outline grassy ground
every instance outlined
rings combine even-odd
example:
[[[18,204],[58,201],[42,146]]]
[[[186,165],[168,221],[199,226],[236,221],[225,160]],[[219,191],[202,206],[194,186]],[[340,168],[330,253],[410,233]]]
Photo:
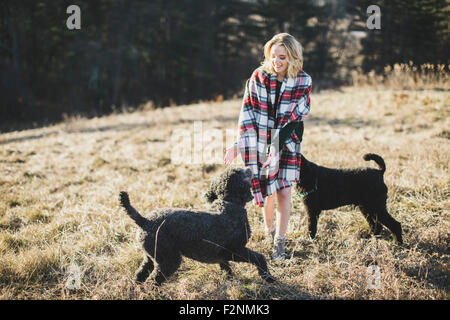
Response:
[[[119,114],[96,119],[72,119],[55,126],[0,135],[0,298],[7,299],[341,299],[450,299],[450,179],[449,170],[450,148],[450,91],[376,90],[368,88],[350,88],[343,90],[313,94],[311,116],[305,122],[303,153],[313,162],[330,167],[375,166],[362,160],[363,153],[374,152],[383,156],[387,166],[385,181],[389,188],[388,211],[403,225],[405,246],[396,246],[386,230],[378,237],[371,236],[366,222],[357,209],[345,207],[322,213],[315,241],[308,240],[305,212],[298,199],[293,198],[293,210],[287,236],[288,261],[269,263],[269,268],[279,282],[267,285],[258,276],[255,268],[233,262],[234,278],[227,278],[217,265],[208,265],[185,259],[179,271],[160,289],[150,283],[138,289],[133,282],[134,275],[143,257],[136,240],[137,227],[119,207],[118,192],[127,189],[135,206],[144,212],[160,207],[204,208],[203,192],[213,177],[224,168],[220,163],[226,135],[235,132],[240,104],[237,100]],[[253,233],[248,246],[269,256],[272,248],[264,238],[262,214],[255,206],[248,204],[247,208]],[[215,155],[219,161],[208,163],[184,154],[182,164],[170,145],[199,147],[193,142],[200,127],[207,136],[205,158]],[[367,283],[372,277],[367,267],[378,265],[380,278],[373,288]],[[188,136],[178,136],[182,129]]]

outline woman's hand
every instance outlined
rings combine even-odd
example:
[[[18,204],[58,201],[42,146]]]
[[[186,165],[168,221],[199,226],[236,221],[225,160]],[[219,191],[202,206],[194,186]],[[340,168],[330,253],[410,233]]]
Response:
[[[269,166],[269,168],[274,167],[275,165],[275,170],[277,170],[273,173],[275,173],[278,171],[279,165],[280,155],[279,153],[271,152],[270,153],[267,159],[262,166],[262,168]]]
[[[230,165],[237,156],[238,154],[239,149],[236,143],[234,145],[226,150],[226,153],[224,158],[224,162],[226,165]]]

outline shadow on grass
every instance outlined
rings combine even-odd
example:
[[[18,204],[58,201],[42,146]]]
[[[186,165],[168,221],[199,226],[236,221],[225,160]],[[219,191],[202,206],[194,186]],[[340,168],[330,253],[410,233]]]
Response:
[[[128,131],[136,129],[146,129],[156,125],[160,125],[162,122],[157,119],[149,121],[136,123],[122,123],[111,125],[82,128],[51,129],[47,132],[26,135],[21,137],[13,137],[4,139],[0,139],[0,145],[30,140],[34,140],[56,135],[62,132],[70,134],[86,134],[98,132],[103,132],[114,131],[118,132],[123,131]],[[358,128],[370,126],[379,126],[379,124],[373,122],[355,118],[341,119],[318,117],[311,117],[308,121],[311,126],[316,126],[326,124],[335,127],[351,127]],[[223,123],[235,123],[237,127],[238,117],[228,117],[218,116],[206,121],[217,121]],[[193,123],[196,121],[200,121],[203,119],[178,119],[180,120],[165,121],[163,125],[167,126],[184,123]]]
[[[96,127],[79,128],[71,129],[57,129],[37,134],[33,134],[27,135],[20,137],[15,137],[4,139],[0,139],[0,145],[30,140],[34,140],[57,135],[61,132],[71,134],[86,134],[100,132],[104,132],[113,131],[117,132],[124,131],[128,131],[136,129],[146,129],[156,125],[160,125],[161,121],[155,120],[153,121],[144,122],[136,123],[122,123],[113,125],[109,125]],[[179,119],[181,120],[165,121],[164,126],[168,126],[183,123],[193,123],[200,120],[194,119]],[[235,121],[237,125],[237,118],[231,117],[218,117],[210,120],[222,122],[228,122]]]
[[[272,283],[267,283],[257,278],[257,284],[255,283],[255,279],[243,279],[233,278],[212,290],[207,293],[207,297],[221,297],[218,299],[234,299],[228,296],[224,297],[224,286],[226,287],[231,286],[239,289],[239,300],[243,299],[245,300],[249,299],[266,300],[317,300],[324,299],[318,296],[314,296],[303,290],[299,285],[284,283],[283,281],[277,280]]]
[[[269,299],[284,300],[320,300],[324,298],[317,296],[311,295],[310,293],[306,292],[299,287],[301,286],[284,283],[281,281],[277,281],[269,287],[266,290],[269,295],[267,298]]]
[[[84,134],[85,133],[90,133],[101,132],[114,131],[118,132],[121,131],[127,131],[140,128],[147,128],[151,127],[151,123],[149,122],[147,123],[141,123],[121,124],[105,126],[98,127],[84,128],[77,129],[55,130],[38,134],[31,135],[27,135],[22,137],[17,137],[8,139],[4,139],[0,140],[0,145],[5,144],[30,140],[40,139],[45,137],[57,135],[61,132],[72,134],[73,133],[77,134],[78,133]]]
[[[402,271],[408,276],[420,281],[424,281],[441,290],[445,290],[448,294],[450,291],[450,250],[448,244],[448,239],[446,240],[447,244],[437,244],[430,241],[421,241],[414,247],[422,253],[422,257],[426,259],[426,262],[419,265],[407,266],[402,268]]]

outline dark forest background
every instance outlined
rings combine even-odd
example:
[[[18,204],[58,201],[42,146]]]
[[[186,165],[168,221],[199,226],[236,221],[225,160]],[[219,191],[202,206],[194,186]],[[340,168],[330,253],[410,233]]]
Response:
[[[227,99],[242,93],[243,84],[263,58],[263,44],[278,32],[289,32],[301,42],[304,48],[304,70],[313,77],[313,91],[349,84],[352,69],[365,74],[372,70],[382,73],[385,66],[401,62],[417,64],[430,63],[449,63],[449,2],[445,0],[379,0],[252,0],[151,0],[72,0],[66,1],[2,0],[0,6],[0,122],[3,127],[36,121],[50,123],[71,115],[97,116],[125,107],[134,108],[149,101],[157,107],[221,98]],[[66,27],[67,7],[76,3],[81,9],[81,30],[70,30]],[[381,10],[381,30],[370,30],[366,28],[367,6],[377,4]]]

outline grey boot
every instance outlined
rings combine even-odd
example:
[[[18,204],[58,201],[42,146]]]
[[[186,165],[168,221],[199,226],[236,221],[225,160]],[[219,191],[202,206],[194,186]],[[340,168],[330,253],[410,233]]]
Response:
[[[285,246],[285,237],[276,236],[274,239],[274,244],[272,258],[274,260],[284,260],[286,259]]]

